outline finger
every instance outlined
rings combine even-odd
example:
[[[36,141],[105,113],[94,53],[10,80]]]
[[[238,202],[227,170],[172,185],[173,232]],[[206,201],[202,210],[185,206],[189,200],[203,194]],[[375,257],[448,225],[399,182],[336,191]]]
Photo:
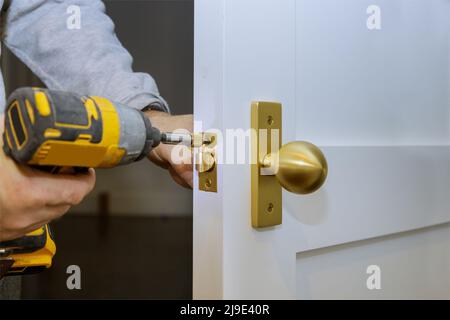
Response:
[[[36,230],[45,225],[50,223],[50,222],[62,217],[62,216],[68,212],[71,206],[67,205],[58,205],[56,206],[47,206],[37,212],[33,212],[31,218],[33,222],[25,228],[27,233]]]
[[[44,219],[41,223],[43,222],[44,225],[50,223],[50,222],[60,218],[70,210],[71,206],[69,205],[57,205],[55,206],[47,206],[46,208],[46,212],[42,218]]]
[[[183,176],[178,173],[173,167],[169,167],[169,172],[173,180],[178,184],[186,188],[191,189],[192,189],[192,174],[191,172],[190,179],[188,175]]]
[[[181,178],[184,182],[185,181],[189,188],[193,189],[193,175],[192,171],[185,171],[181,172],[178,172],[178,174]]]
[[[54,206],[67,205],[71,206],[79,204],[82,200],[93,188],[95,184],[95,172],[93,169],[89,169],[88,173],[84,173],[72,175],[64,174],[50,174],[42,172],[36,172],[34,177],[31,179],[34,186],[41,191],[35,191],[44,198],[44,203],[49,206]]]
[[[159,147],[152,150],[148,157],[153,163],[160,167],[164,169],[168,169],[169,165],[170,164],[166,161],[164,161],[158,153],[158,148],[162,148],[161,147],[160,145]]]
[[[12,223],[5,223],[2,229],[2,237],[6,237],[11,239],[15,239],[25,235],[29,233],[39,229],[45,225],[58,218],[65,214],[70,208],[70,206],[60,205],[62,206],[51,206],[45,207],[41,209],[31,211],[23,215],[18,220],[18,216]]]
[[[168,168],[169,173],[174,181],[178,184],[184,187],[188,187],[187,183],[177,174],[177,172],[170,167],[169,170]]]

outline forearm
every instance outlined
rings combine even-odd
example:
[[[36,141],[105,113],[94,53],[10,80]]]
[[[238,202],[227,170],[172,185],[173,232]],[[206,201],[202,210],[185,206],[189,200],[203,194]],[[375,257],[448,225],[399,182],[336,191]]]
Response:
[[[114,24],[106,14],[104,4],[98,0],[69,0],[65,1],[49,0],[13,0],[6,14],[5,44],[51,89],[74,91],[81,94],[103,96],[130,106],[141,109],[149,105],[156,109],[168,112],[168,105],[159,94],[156,84],[149,74],[132,72],[132,57],[123,47],[114,33]],[[68,7],[76,5],[80,10],[80,29],[70,29],[67,24],[70,16],[67,12]]]

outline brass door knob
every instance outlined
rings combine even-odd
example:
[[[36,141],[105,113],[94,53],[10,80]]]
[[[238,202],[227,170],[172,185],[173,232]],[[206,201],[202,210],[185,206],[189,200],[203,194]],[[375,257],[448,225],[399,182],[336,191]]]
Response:
[[[254,101],[251,106],[251,126],[256,134],[252,134],[252,155],[251,178],[251,223],[254,228],[265,228],[282,224],[283,203],[282,188],[297,194],[309,194],[319,189],[325,182],[328,172],[327,162],[324,155],[320,149],[311,143],[300,141],[290,142],[282,146],[282,104],[275,102]]]
[[[319,189],[324,183],[326,179],[328,171],[327,161],[321,150],[316,146],[308,142],[300,141],[296,141],[285,144],[276,154],[266,156],[263,160],[262,166],[266,168],[273,167],[275,171],[276,178],[283,188],[291,192],[298,194],[307,194],[312,193]]]

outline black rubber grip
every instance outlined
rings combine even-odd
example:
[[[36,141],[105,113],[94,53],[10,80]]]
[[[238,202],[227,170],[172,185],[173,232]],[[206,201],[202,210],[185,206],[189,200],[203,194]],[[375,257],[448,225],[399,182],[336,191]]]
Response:
[[[147,136],[146,140],[145,145],[142,152],[134,161],[138,161],[149,155],[153,148],[157,147],[160,144],[161,140],[161,132],[156,128],[152,126],[150,119],[146,116],[144,112],[140,112],[140,113],[143,118],[146,128]]]

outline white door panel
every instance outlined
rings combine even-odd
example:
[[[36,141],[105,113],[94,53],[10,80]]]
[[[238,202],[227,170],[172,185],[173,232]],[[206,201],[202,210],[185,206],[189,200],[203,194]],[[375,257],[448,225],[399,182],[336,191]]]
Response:
[[[421,236],[405,232],[399,239],[378,241],[373,246],[361,241],[449,222],[450,216],[450,0],[383,1],[279,0],[197,0],[195,11],[195,119],[203,122],[200,130],[240,128],[246,130],[250,128],[250,105],[252,101],[275,101],[283,103],[283,143],[298,140],[306,140],[319,145],[328,159],[329,177],[323,188],[313,195],[301,196],[283,192],[283,225],[260,230],[252,229],[250,221],[250,164],[219,165],[218,194],[194,192],[194,298],[305,298],[338,297],[338,289],[327,293],[315,276],[340,277],[355,283],[359,280],[350,274],[369,260],[397,267],[395,273],[406,266],[405,252],[414,251],[414,258],[433,265],[440,249],[450,250],[450,242],[436,234],[444,229],[429,229],[430,239],[441,237],[434,253],[402,244]],[[367,7],[373,3],[381,8],[382,30],[371,31],[366,28]],[[445,281],[416,294],[449,297],[450,283]],[[408,289],[421,287],[406,286],[402,289],[379,291],[376,296],[357,290],[364,297],[399,297]],[[446,263],[435,274],[423,273],[434,284],[444,275]],[[392,258],[376,254],[384,248],[394,247]],[[404,280],[424,270],[418,267],[405,274]],[[329,265],[332,260],[345,265],[344,271]],[[317,274],[311,271],[318,265],[328,265]],[[368,249],[367,259],[358,260],[359,255]],[[344,246],[345,250],[335,250],[336,246]],[[350,243],[363,242],[356,247]],[[343,290],[342,297],[350,295]],[[311,259],[309,252],[316,252]]]
[[[296,275],[297,293],[296,298],[301,299],[440,299],[450,297],[450,252],[449,248],[450,236],[450,224],[445,225],[347,244],[304,252],[297,255],[296,266]],[[367,274],[367,268],[375,264],[380,267],[381,290],[368,290],[366,282],[373,273]]]
[[[394,0],[371,1],[345,0],[341,1],[327,0],[296,0],[296,38],[296,102],[297,136],[321,145],[367,146],[372,145],[390,146],[397,145],[450,145],[450,110],[449,106],[450,84],[449,80],[450,4],[448,0]],[[366,8],[373,4],[378,5],[381,11],[381,30],[369,31],[366,26]]]
[[[329,174],[326,184],[316,193],[306,196],[299,196],[285,191],[283,197],[284,214],[289,213],[294,219],[291,224],[296,226],[293,236],[297,239],[297,252],[414,229],[450,221],[450,147],[419,147],[404,146],[406,147],[327,147],[323,148],[329,164]]]

